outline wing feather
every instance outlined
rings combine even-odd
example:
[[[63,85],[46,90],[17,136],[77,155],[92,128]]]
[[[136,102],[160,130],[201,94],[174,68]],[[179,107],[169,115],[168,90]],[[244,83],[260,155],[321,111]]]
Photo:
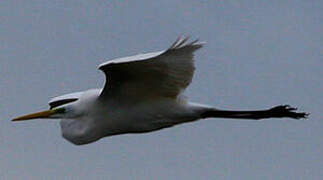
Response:
[[[52,109],[59,106],[72,102],[77,101],[79,99],[83,92],[77,92],[73,93],[67,94],[60,96],[52,98],[49,102],[48,102],[50,106],[50,109]]]
[[[166,97],[175,98],[191,83],[195,68],[194,65],[194,51],[202,47],[204,43],[198,43],[198,39],[187,44],[188,38],[178,38],[167,50],[156,52],[143,54],[112,60],[104,63],[99,66],[99,69],[105,73],[106,77],[106,84],[100,96],[102,98],[114,97],[127,98],[127,99],[136,97],[142,99],[145,97]]]

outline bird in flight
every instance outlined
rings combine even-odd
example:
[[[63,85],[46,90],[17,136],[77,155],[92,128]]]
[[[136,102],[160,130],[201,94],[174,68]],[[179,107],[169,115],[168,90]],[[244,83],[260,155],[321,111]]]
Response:
[[[91,143],[96,141],[104,137],[129,133],[145,133],[171,127],[180,124],[207,118],[226,118],[252,120],[258,120],[268,118],[290,118],[297,119],[306,118],[308,114],[303,112],[296,112],[296,109],[288,105],[281,105],[263,110],[242,111],[226,110],[222,110],[211,106],[190,102],[183,96],[183,92],[191,82],[194,72],[194,52],[204,45],[197,40],[189,42],[187,37],[180,37],[167,49],[162,51],[136,55],[112,60],[101,64],[98,68],[104,72],[106,77],[106,82],[103,89],[93,89],[85,91],[68,94],[53,98],[49,102],[50,110],[43,111],[22,116],[13,119],[12,121],[18,121],[34,119],[61,119],[60,124],[62,136],[73,144],[80,145]]]

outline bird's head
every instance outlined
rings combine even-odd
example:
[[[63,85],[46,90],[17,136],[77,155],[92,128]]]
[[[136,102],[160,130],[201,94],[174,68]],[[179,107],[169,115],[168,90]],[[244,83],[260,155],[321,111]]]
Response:
[[[75,116],[75,112],[74,114],[73,109],[71,106],[67,106],[63,107],[60,107],[47,110],[38,112],[25,115],[14,118],[12,121],[19,121],[37,119],[53,119],[70,118]]]

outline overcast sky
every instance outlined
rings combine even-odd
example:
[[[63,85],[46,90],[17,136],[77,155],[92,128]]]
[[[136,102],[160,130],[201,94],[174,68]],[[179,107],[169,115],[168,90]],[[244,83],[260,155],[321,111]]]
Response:
[[[0,8],[0,179],[141,179],[167,179],[172,180],[185,179],[194,180],[198,179],[299,180],[314,180],[323,178],[323,120],[322,115],[323,93],[323,1],[313,0],[277,0],[269,1],[247,0],[169,0],[159,1],[143,0],[75,1],[51,0],[35,1],[1,0]],[[312,114],[308,121],[297,121],[288,119],[256,121],[245,121],[222,119],[211,119],[182,125],[148,134],[116,136],[102,139],[89,145],[75,146],[63,139],[60,134],[59,121],[53,120],[43,120],[14,123],[10,121],[13,117],[49,108],[47,102],[50,98],[67,93],[102,87],[105,79],[103,73],[96,69],[99,64],[110,59],[144,52],[157,51],[167,48],[178,36],[183,34],[208,42],[196,55],[196,71],[193,82],[186,92],[190,100],[229,109],[260,109],[282,104],[290,104]]]

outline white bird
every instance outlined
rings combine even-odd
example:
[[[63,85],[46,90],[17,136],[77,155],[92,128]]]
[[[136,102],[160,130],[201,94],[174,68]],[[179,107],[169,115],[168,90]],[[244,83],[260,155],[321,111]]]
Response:
[[[87,144],[98,140],[104,137],[128,133],[144,133],[158,130],[180,124],[194,121],[206,118],[222,118],[251,119],[256,120],[266,118],[280,118],[287,117],[297,119],[306,118],[308,114],[295,112],[296,108],[293,108],[287,105],[274,107],[266,110],[248,111],[238,111],[220,110],[210,106],[189,102],[182,94],[186,87],[191,83],[195,68],[193,58],[193,52],[202,47],[204,44],[197,41],[187,42],[188,38],[179,38],[166,50],[156,52],[136,55],[112,60],[99,65],[99,69],[105,73],[106,77],[106,83],[103,89],[94,89],[65,95],[54,98],[49,101],[50,109],[46,111],[31,114],[15,118],[13,121],[17,121],[40,118],[43,119],[62,119],[60,122],[62,136],[72,143],[78,145]]]

